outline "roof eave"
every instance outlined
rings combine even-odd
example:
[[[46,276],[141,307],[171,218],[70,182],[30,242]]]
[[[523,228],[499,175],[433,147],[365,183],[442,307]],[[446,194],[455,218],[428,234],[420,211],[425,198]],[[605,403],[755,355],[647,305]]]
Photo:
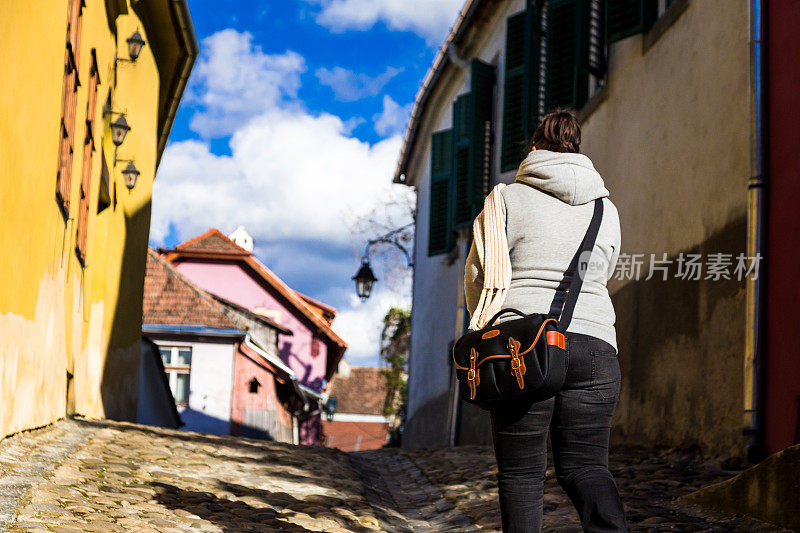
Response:
[[[173,78],[169,93],[169,102],[167,106],[167,113],[159,135],[157,148],[156,165],[157,169],[175,119],[180,102],[188,82],[191,71],[199,52],[199,48],[191,18],[186,0],[169,0],[171,10],[177,23],[183,44],[183,51],[181,55],[180,64],[175,77]]]
[[[408,182],[406,175],[411,154],[417,141],[417,134],[422,116],[426,110],[428,102],[434,90],[446,67],[454,64],[449,59],[447,51],[450,46],[456,44],[469,28],[471,20],[478,8],[488,0],[467,0],[460,13],[447,38],[438,52],[431,67],[426,76],[415,98],[408,124],[405,132],[400,155],[393,179],[393,183],[403,184],[413,186],[414,184]]]
[[[142,325],[142,332],[146,334],[172,334],[191,335],[207,337],[242,337],[246,335],[246,331],[229,328],[219,328],[202,325],[184,324],[173,325],[167,324],[148,324],[146,323]]]

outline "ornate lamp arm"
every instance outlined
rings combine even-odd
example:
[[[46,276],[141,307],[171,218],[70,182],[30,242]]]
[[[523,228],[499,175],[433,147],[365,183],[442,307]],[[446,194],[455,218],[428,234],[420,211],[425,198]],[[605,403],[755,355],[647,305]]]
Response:
[[[368,261],[370,248],[377,244],[388,244],[392,245],[402,252],[406,258],[408,267],[413,269],[413,261],[409,252],[397,238],[397,235],[401,233],[414,225],[413,222],[401,227],[393,230],[381,236],[368,241],[365,247],[364,253],[362,257],[362,261]]]

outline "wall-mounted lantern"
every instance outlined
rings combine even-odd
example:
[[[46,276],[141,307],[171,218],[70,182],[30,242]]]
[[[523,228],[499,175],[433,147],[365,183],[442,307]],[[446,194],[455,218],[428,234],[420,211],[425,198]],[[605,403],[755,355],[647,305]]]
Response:
[[[122,173],[125,180],[125,184],[128,189],[131,190],[135,187],[136,182],[140,173],[133,163],[132,161],[128,161],[128,165],[123,169]]]
[[[141,35],[137,29],[127,40],[129,56],[132,63],[137,60],[142,49],[145,44],[145,42]]]
[[[126,41],[127,42],[129,59],[115,57],[115,62],[123,61],[133,63],[135,63],[139,56],[143,47],[146,43],[137,29]]]
[[[118,118],[110,124],[110,127],[112,135],[112,141],[117,148],[123,143],[127,134],[131,129],[126,120],[124,114],[120,114]]]

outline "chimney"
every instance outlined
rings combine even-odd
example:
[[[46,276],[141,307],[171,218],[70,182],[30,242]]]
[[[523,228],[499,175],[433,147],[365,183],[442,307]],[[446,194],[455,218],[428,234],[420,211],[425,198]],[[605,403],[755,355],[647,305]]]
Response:
[[[240,225],[232,233],[228,235],[228,238],[232,240],[236,244],[249,252],[252,252],[254,248],[254,240],[252,236],[248,233],[244,226]]]

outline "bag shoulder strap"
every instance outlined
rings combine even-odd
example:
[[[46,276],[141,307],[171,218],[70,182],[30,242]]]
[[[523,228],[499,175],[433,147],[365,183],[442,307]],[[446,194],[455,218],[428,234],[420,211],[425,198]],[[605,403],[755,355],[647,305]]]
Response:
[[[595,199],[593,215],[585,235],[567,270],[561,283],[558,288],[550,310],[549,315],[558,319],[558,330],[563,333],[567,330],[582,286],[585,267],[581,270],[580,259],[583,254],[592,250],[596,240],[602,220],[603,212],[603,198]]]

